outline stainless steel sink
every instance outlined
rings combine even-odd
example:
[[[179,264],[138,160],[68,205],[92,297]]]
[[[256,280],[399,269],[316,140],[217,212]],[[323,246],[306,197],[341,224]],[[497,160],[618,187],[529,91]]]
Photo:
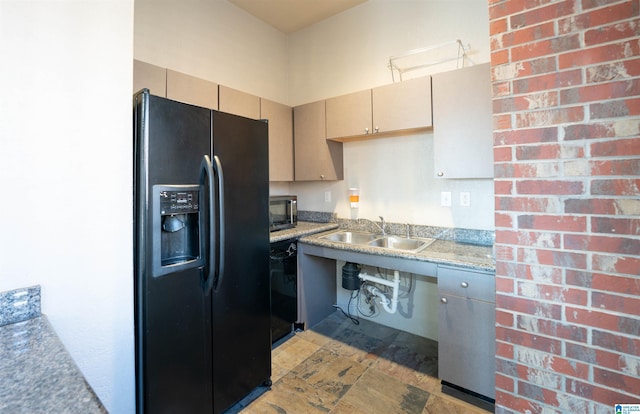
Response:
[[[426,246],[431,243],[425,240],[417,239],[406,238],[394,236],[385,236],[378,239],[371,241],[368,245],[379,247],[395,250],[412,251],[416,252],[426,247]]]
[[[370,246],[399,251],[417,252],[425,248],[432,243],[435,239],[407,238],[390,235],[384,235],[365,232],[340,230],[322,237],[322,238],[330,241],[348,244]]]
[[[324,236],[322,238],[336,242],[346,243],[351,244],[367,244],[380,236],[370,233],[363,232],[345,231],[339,231],[334,233]]]

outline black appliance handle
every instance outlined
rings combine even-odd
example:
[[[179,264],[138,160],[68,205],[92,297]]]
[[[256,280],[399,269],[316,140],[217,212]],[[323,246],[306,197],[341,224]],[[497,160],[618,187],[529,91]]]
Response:
[[[218,214],[219,218],[218,227],[218,237],[217,244],[218,250],[217,273],[217,282],[213,289],[216,290],[220,286],[225,270],[225,246],[226,242],[225,229],[225,212],[224,208],[225,204],[224,193],[225,195],[224,186],[224,176],[221,162],[218,156],[214,155],[213,160],[213,169],[217,176],[218,182]]]
[[[201,239],[204,243],[205,238],[208,237],[208,257],[205,258],[205,276],[203,282],[203,287],[205,294],[209,294],[212,290],[215,277],[216,258],[213,244],[210,239],[215,233],[216,227],[214,198],[215,200],[215,190],[214,175],[211,161],[208,155],[204,155],[201,163],[200,176],[200,187],[205,185],[204,179],[205,175],[207,180],[208,194],[207,207],[209,227],[209,232],[202,232]],[[200,197],[202,203],[204,198]]]
[[[209,246],[206,276],[204,280],[204,291],[207,295],[213,290],[215,291],[220,284],[224,273],[225,242],[224,209],[224,179],[222,166],[219,158],[214,155],[213,164],[208,155],[204,155],[201,165],[200,180],[201,185],[204,185],[203,177],[207,175],[207,182],[209,193],[208,205],[209,221]],[[217,184],[219,196],[217,205],[219,221],[216,224],[216,213],[215,194],[216,184],[213,177],[217,175]],[[216,235],[216,226],[218,230],[216,243],[211,242],[212,235]],[[216,247],[218,255],[216,259]]]

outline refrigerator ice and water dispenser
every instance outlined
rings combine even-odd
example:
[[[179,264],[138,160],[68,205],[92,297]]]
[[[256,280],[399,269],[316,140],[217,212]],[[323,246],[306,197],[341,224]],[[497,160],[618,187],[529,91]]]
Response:
[[[200,186],[196,185],[154,185],[153,190],[153,248],[152,267],[154,276],[159,276],[203,265],[200,236],[199,198]]]

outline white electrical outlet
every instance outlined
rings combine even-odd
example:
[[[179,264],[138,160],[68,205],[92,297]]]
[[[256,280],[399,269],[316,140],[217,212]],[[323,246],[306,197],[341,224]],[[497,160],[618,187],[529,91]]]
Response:
[[[324,198],[327,203],[331,202],[331,193],[330,191],[326,191],[324,194]]]
[[[464,206],[466,207],[470,206],[470,192],[461,192],[460,195],[460,206]]]
[[[451,192],[441,192],[441,206],[450,206],[452,205],[452,201],[451,196],[452,196]]]

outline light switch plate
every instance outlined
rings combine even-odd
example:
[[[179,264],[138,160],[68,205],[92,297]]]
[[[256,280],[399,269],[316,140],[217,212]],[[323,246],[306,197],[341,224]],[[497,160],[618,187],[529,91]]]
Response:
[[[461,192],[460,195],[460,206],[464,206],[466,207],[470,206],[470,192]]]
[[[331,193],[330,191],[326,191],[324,194],[324,198],[325,202],[329,203],[330,201],[331,203]]]
[[[452,205],[451,192],[441,192],[441,206],[450,206]]]

